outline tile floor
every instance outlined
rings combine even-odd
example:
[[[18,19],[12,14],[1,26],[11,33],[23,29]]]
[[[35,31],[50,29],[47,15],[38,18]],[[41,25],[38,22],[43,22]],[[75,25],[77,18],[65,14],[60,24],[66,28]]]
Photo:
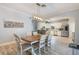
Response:
[[[71,43],[72,42],[70,38],[66,37],[64,37],[52,36],[52,39],[51,44],[52,42],[51,48],[49,47],[45,48],[49,50],[44,53],[41,54],[45,55],[72,55],[72,48],[70,48],[68,47],[69,43]]]

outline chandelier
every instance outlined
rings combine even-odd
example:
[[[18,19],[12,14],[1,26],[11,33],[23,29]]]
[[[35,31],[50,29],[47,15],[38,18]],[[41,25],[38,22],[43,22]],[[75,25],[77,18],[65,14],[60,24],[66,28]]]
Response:
[[[41,8],[46,7],[46,4],[42,3],[37,3],[35,4],[37,8],[37,15],[33,15],[33,19],[40,21],[43,21],[43,18],[39,17],[40,13],[41,13],[40,10]]]

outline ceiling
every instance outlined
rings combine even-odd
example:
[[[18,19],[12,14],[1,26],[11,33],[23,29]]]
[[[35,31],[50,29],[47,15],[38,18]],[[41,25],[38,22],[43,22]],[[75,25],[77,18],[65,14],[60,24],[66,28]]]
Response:
[[[0,3],[0,6],[12,9],[18,11],[22,12],[27,13],[41,17],[46,19],[54,17],[54,16],[64,12],[66,12],[79,9],[79,4],[77,3],[45,3],[46,5],[46,7],[39,7],[34,3]],[[38,12],[38,13],[37,14],[37,12]]]

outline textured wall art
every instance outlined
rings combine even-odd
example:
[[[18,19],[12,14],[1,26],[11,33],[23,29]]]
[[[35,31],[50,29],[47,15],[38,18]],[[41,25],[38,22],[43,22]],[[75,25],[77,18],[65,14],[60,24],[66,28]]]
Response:
[[[9,21],[4,21],[4,28],[23,28],[24,27],[24,23],[23,22],[19,22]]]

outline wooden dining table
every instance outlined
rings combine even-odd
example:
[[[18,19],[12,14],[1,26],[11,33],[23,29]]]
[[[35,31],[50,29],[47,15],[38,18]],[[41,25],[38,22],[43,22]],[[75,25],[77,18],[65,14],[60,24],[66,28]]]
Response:
[[[27,42],[31,42],[29,43],[34,42],[37,41],[38,43],[41,37],[41,35],[30,35],[28,36],[22,37],[22,41],[23,40]]]

